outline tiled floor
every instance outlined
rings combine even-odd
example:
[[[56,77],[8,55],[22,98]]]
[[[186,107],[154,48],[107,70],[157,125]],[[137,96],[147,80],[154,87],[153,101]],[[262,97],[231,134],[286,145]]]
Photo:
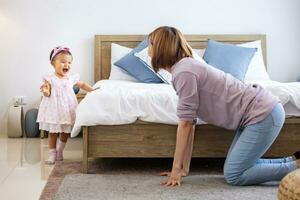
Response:
[[[7,138],[3,136],[0,136],[0,199],[7,200],[33,200],[38,199],[41,193],[53,166],[45,165],[44,161],[48,156],[48,150],[47,139],[31,138]],[[82,138],[76,138],[74,139],[69,139],[64,154],[65,160],[80,160],[82,157]]]

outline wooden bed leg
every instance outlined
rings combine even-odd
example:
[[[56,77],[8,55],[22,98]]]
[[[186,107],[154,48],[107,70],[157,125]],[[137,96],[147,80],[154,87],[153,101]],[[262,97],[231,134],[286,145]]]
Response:
[[[88,173],[88,128],[89,127],[85,126],[83,128],[83,159],[82,168],[82,172],[86,174]]]

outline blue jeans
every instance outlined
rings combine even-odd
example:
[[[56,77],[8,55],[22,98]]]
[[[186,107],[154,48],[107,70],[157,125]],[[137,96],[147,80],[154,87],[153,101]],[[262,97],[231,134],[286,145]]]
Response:
[[[295,161],[293,161],[292,157],[288,157],[279,159],[260,159],[269,148],[275,140],[279,133],[283,125],[285,118],[285,113],[281,104],[279,102],[273,109],[271,113],[263,120],[257,123],[238,129],[227,156],[224,167],[224,177],[228,184],[235,185],[249,185],[263,183],[269,181],[279,181],[288,173],[296,169],[297,165]]]

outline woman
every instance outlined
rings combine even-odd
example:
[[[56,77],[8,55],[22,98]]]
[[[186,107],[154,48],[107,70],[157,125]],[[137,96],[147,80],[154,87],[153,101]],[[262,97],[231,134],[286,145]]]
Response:
[[[155,71],[157,71],[161,68],[165,69],[172,74],[172,83],[178,95],[179,99],[177,107],[177,114],[180,120],[178,124],[176,147],[174,156],[173,165],[171,173],[166,172],[161,174],[171,176],[161,185],[170,186],[180,185],[182,176],[188,175],[192,151],[194,132],[194,125],[197,118],[201,119],[208,123],[231,130],[235,130],[236,134],[227,156],[224,167],[224,175],[227,182],[232,185],[246,185],[257,184],[269,181],[279,180],[288,173],[300,167],[300,160],[295,159],[291,156],[286,158],[278,159],[260,159],[277,137],[283,125],[285,118],[285,114],[282,105],[278,103],[275,97],[258,85],[247,85],[230,75],[209,65],[201,63],[193,59],[191,49],[180,31],[175,28],[166,26],[155,29],[149,36],[149,55],[152,59],[152,64]]]

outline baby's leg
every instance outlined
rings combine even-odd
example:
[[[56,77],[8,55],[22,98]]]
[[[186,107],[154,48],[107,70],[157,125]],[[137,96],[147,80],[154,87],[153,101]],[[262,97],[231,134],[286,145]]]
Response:
[[[64,142],[65,143],[66,143],[68,139],[70,134],[68,133],[60,133],[60,141]]]
[[[57,155],[56,149],[56,145],[58,134],[56,133],[49,133],[48,136],[48,140],[49,152],[49,156],[48,160],[45,161],[46,164],[54,164],[56,159],[56,153]]]
[[[69,136],[69,133],[60,133],[60,137],[58,141],[58,144],[56,148],[57,153],[56,158],[57,161],[62,161],[63,159],[63,151],[64,149]]]

